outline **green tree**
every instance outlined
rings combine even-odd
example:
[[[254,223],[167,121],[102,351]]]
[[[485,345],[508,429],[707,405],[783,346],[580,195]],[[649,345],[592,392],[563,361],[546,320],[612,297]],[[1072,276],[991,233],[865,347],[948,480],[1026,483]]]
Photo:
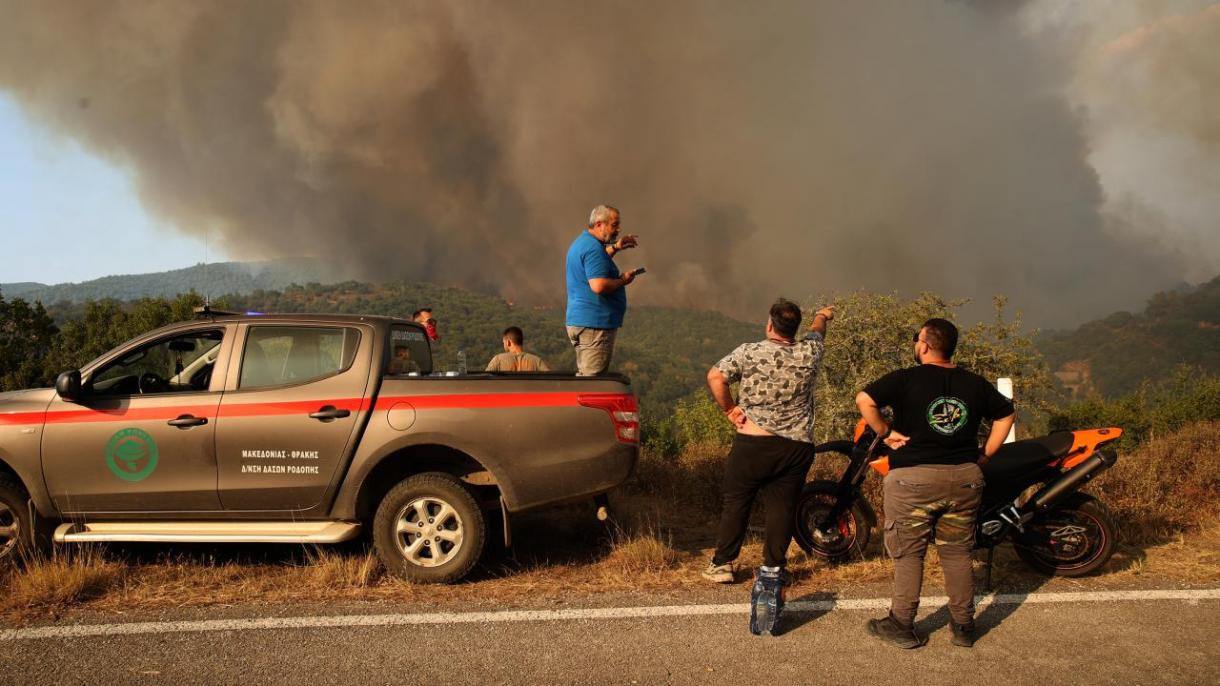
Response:
[[[41,303],[31,304],[19,297],[7,302],[0,293],[0,390],[6,391],[27,388],[41,383],[43,379],[43,367],[45,358],[57,332],[55,325]]]
[[[1068,405],[1053,412],[1049,419],[1050,428],[1066,430],[1112,427],[1122,428],[1124,432],[1119,447],[1126,450],[1158,437],[1164,437],[1194,422],[1220,420],[1220,377],[1201,368],[1183,365],[1159,381],[1146,381],[1134,392],[1115,398],[1094,397]]]
[[[80,316],[64,323],[45,358],[43,368],[43,383],[50,383],[59,372],[79,368],[117,346],[144,333],[171,323],[191,319],[194,308],[203,304],[203,297],[192,292],[172,298],[146,298],[127,304],[113,300],[87,301]]]

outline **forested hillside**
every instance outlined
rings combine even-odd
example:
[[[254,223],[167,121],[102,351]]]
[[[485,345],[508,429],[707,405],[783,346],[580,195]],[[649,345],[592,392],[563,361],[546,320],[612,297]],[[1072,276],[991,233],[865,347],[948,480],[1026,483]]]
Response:
[[[1115,396],[1132,392],[1145,381],[1168,377],[1179,365],[1188,365],[1213,374],[1220,373],[1220,276],[1190,291],[1158,293],[1150,299],[1141,313],[1118,312],[1102,319],[1087,323],[1074,330],[1043,333],[1039,339],[1039,348],[1062,383],[1080,397],[1096,394]]]
[[[20,297],[30,302],[39,301],[47,305],[64,302],[75,303],[101,299],[132,300],[149,297],[171,298],[191,291],[208,294],[247,293],[257,289],[277,289],[296,284],[333,280],[329,269],[318,260],[303,258],[258,262],[223,262],[206,265],[202,264],[172,271],[130,275],[113,275],[83,282],[51,285],[29,282],[0,284],[0,292],[7,298]]]

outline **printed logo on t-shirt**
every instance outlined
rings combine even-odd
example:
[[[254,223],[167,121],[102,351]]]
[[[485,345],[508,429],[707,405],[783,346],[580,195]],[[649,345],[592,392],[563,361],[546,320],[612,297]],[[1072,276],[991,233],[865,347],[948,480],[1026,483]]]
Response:
[[[949,436],[955,433],[966,424],[968,412],[965,403],[956,397],[943,396],[934,400],[927,408],[927,420],[930,427],[935,431],[943,435]]]

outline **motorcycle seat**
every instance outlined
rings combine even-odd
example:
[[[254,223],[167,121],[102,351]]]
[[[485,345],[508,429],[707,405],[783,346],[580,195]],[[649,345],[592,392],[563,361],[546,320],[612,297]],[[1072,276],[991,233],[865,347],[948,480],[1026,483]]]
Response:
[[[1057,432],[1042,437],[1026,439],[1003,445],[983,467],[984,478],[990,481],[1004,481],[1017,475],[1037,470],[1068,454],[1074,444],[1074,435],[1070,432]]]

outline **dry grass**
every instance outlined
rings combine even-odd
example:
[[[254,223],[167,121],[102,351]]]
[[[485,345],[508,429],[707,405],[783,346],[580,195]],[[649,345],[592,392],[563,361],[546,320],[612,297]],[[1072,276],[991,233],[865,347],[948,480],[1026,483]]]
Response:
[[[1128,543],[1158,543],[1172,540],[1181,533],[1196,530],[1214,515],[1220,502],[1220,422],[1203,422],[1186,427],[1175,433],[1156,439],[1128,454],[1120,455],[1118,463],[1089,486],[1089,490],[1102,499],[1114,513],[1119,523],[1121,539]]]
[[[97,547],[82,546],[72,549],[57,550],[49,557],[37,557],[25,560],[19,567],[8,570],[2,584],[6,591],[0,604],[0,609],[11,611],[55,611],[106,595],[122,581],[125,570],[125,565],[106,558]]]
[[[705,512],[715,512],[720,506],[720,489],[724,466],[728,450],[718,443],[690,443],[677,456],[667,456],[646,452],[642,455],[635,477],[629,487],[635,492],[656,495],[670,501]]]
[[[371,550],[352,555],[340,553],[324,547],[317,547],[307,550],[306,558],[307,562],[306,569],[313,580],[322,585],[335,587],[365,589],[375,585],[383,578],[384,569],[377,557]]]
[[[607,570],[629,577],[645,574],[654,574],[677,568],[681,555],[672,547],[672,536],[661,532],[653,526],[647,526],[633,531],[616,530],[612,538],[611,551],[603,563]]]

